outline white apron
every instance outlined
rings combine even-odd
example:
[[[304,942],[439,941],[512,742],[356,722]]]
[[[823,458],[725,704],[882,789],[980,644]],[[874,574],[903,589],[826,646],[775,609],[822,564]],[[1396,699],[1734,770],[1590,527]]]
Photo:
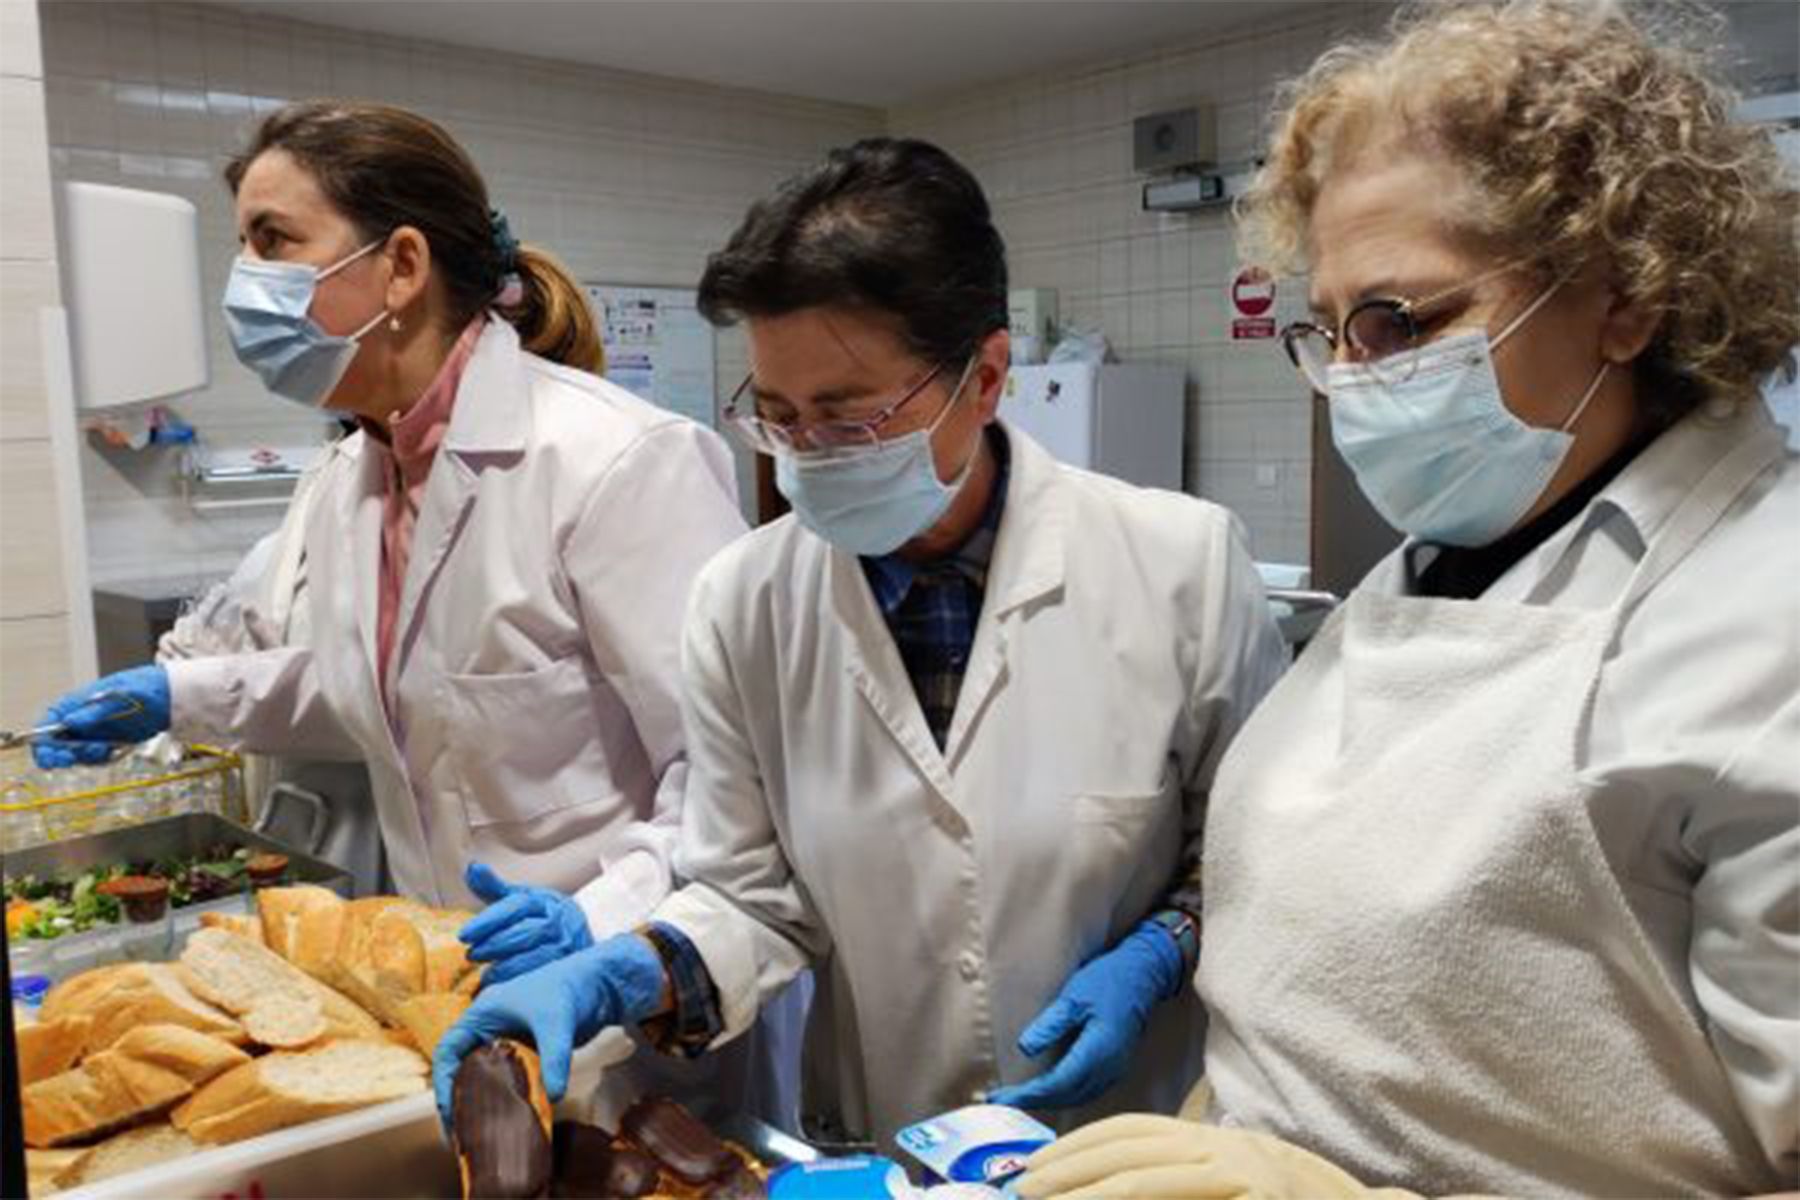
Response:
[[[1602,664],[1626,616],[1697,543],[1781,448],[1755,438],[1718,459],[1651,543],[1619,601],[1600,611],[1385,595],[1366,583],[1332,619],[1232,745],[1215,784],[1205,840],[1206,917],[1199,986],[1210,1016],[1206,1061],[1218,1119],[1277,1134],[1318,1152],[1369,1183],[1441,1193],[1656,1195],[1769,1191],[1779,1184],[1745,1121],[1694,1007],[1654,956],[1597,841],[1577,757]]]

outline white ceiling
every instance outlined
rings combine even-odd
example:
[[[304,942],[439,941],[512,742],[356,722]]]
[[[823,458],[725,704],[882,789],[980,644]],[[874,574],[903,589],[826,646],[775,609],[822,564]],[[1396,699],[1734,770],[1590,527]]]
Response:
[[[1329,0],[209,0],[233,8],[339,27],[822,99],[886,107],[952,93],[993,80],[1150,49],[1174,41],[1326,8]]]

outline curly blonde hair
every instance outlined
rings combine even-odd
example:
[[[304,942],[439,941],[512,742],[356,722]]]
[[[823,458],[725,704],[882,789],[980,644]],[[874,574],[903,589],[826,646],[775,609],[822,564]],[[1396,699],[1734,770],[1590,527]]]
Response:
[[[1305,270],[1311,212],[1335,164],[1349,164],[1361,151],[1416,148],[1448,158],[1465,184],[1458,229],[1500,255],[1528,260],[1549,277],[1601,263],[1622,297],[1648,305],[1660,318],[1652,342],[1637,364],[1641,397],[1664,420],[1699,406],[1732,408],[1789,358],[1800,337],[1800,196],[1766,130],[1734,121],[1735,94],[1716,79],[1695,22],[1657,34],[1621,0],[1452,0],[1403,10],[1386,41],[1345,43],[1328,51],[1285,90],[1265,166],[1238,208],[1245,255],[1285,271]]]

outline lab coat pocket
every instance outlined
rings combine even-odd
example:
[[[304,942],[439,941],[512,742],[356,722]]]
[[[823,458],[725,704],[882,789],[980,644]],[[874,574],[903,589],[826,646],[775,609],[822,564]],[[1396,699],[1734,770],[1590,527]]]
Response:
[[[601,699],[617,701],[601,680],[590,680],[585,660],[575,655],[532,671],[491,674],[448,674],[444,677],[453,735],[447,751],[471,828],[529,821],[561,810],[605,799],[617,792],[603,741]]]
[[[1165,811],[1173,811],[1172,797],[1165,791],[1148,793],[1111,794],[1091,793],[1074,797],[1074,815],[1078,823],[1122,826],[1128,828],[1148,823]]]
[[[1104,897],[1106,904],[1094,910],[1106,914],[1106,941],[1112,941],[1144,915],[1171,882],[1182,844],[1179,794],[1161,790],[1153,793],[1085,794],[1074,797],[1074,849],[1079,865],[1077,893],[1088,907]]]

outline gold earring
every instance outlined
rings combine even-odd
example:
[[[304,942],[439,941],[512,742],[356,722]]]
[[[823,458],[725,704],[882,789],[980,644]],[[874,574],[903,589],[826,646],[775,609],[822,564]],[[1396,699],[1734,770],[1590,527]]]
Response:
[[[389,323],[389,328],[391,332],[398,333],[402,331],[402,325],[398,316],[391,316]]]

